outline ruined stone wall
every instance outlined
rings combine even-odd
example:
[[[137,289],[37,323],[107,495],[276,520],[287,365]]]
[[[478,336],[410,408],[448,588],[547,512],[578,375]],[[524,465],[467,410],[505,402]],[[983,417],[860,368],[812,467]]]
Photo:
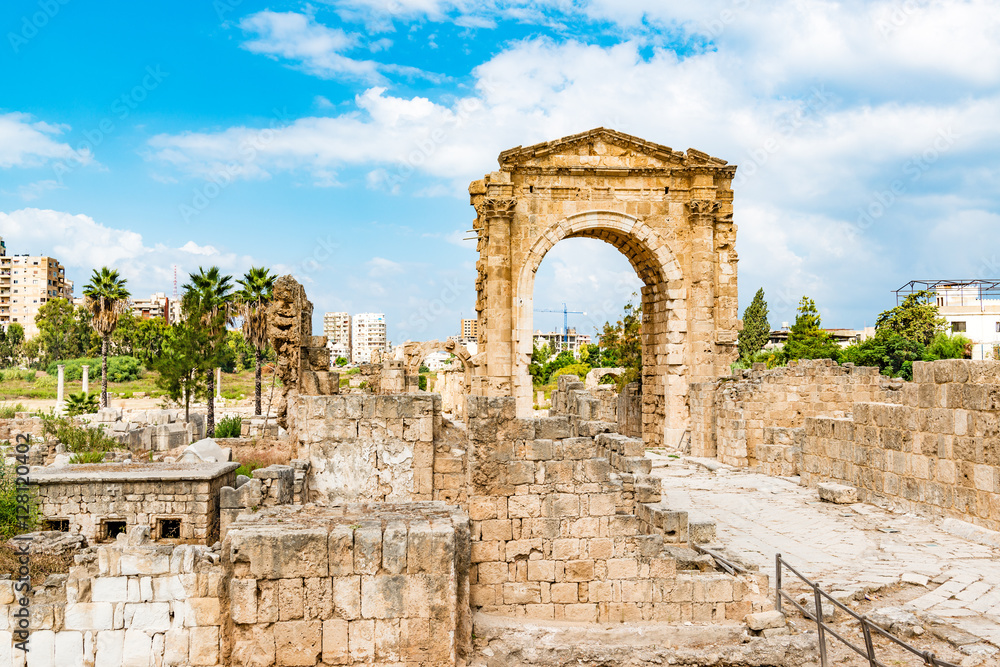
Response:
[[[765,428],[772,427],[789,429],[802,427],[806,418],[819,416],[840,417],[850,412],[857,401],[897,401],[900,381],[883,377],[872,367],[854,367],[851,363],[841,366],[830,360],[800,360],[782,368],[768,369],[762,364],[755,364],[753,369],[737,371],[732,378],[725,378],[714,382],[693,384],[691,388],[691,452],[693,456],[716,457],[726,464],[743,467],[757,467],[762,461],[771,462],[788,457],[794,461],[795,453],[780,448],[796,447],[793,437],[765,440]]]
[[[432,394],[404,394],[392,396],[365,395],[297,396],[289,408],[297,439],[298,457],[310,462],[310,501],[328,503],[339,501],[401,501],[433,499],[434,479],[435,434],[441,429],[441,398]]]
[[[463,664],[471,645],[471,623],[468,594],[468,563],[470,546],[467,515],[440,503],[374,504],[323,508],[273,508],[241,517],[232,527],[222,550],[228,579],[229,616],[226,629],[233,645],[227,664],[266,667],[273,665],[405,665],[428,667]]]
[[[105,520],[125,521],[126,529],[141,525],[152,526],[155,539],[159,519],[180,519],[180,540],[210,545],[219,539],[220,517],[219,499],[221,487],[234,484],[237,463],[216,464],[135,464],[75,465],[44,469],[32,468],[31,478],[37,489],[40,512],[45,520],[65,519],[69,521],[69,531],[82,534],[92,543],[104,539],[102,524]]]
[[[958,518],[994,530],[1000,530],[1000,386],[1000,362],[959,360],[914,363],[914,382],[903,385],[901,403],[862,402],[855,405],[852,418],[809,418],[805,423],[802,483],[812,485],[829,480],[857,487],[861,501],[932,515]]]
[[[602,421],[614,423],[618,421],[618,393],[612,388],[595,386],[590,389],[585,389],[585,384],[575,375],[568,374],[557,377],[557,389],[552,392],[550,415],[572,415],[586,421]],[[641,420],[641,411],[638,416]]]
[[[766,606],[766,578],[678,574],[675,561],[666,549],[662,523],[643,521],[633,511],[638,504],[661,511],[659,479],[648,476],[650,461],[642,457],[644,442],[615,434],[578,431],[601,422],[577,422],[567,416],[538,419],[515,419],[515,399],[469,397],[469,507],[472,535],[471,597],[473,606],[483,611],[511,616],[592,622],[661,621],[692,621],[739,622],[749,612]]]
[[[148,529],[143,528],[80,556],[68,575],[53,576],[30,592],[31,628],[27,665],[71,667],[78,665],[113,667],[128,665],[219,665],[226,639],[220,631],[224,611],[221,602],[224,581],[218,553],[197,545],[156,545],[148,542]],[[12,628],[5,621],[19,611],[11,581],[0,581],[0,617],[5,623],[0,630],[0,665],[21,666],[25,654],[12,646]]]

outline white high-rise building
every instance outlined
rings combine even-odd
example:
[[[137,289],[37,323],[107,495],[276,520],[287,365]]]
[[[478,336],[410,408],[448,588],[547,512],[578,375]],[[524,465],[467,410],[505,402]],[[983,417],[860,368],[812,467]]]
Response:
[[[335,362],[337,357],[343,357],[350,361],[352,357],[351,342],[352,338],[351,323],[351,316],[345,312],[326,312],[324,316],[323,332],[327,339],[327,345],[331,353],[331,362]]]
[[[388,348],[388,343],[386,331],[386,321],[384,313],[361,313],[353,316],[351,323],[351,354],[353,363],[370,363],[373,351],[385,352]]]

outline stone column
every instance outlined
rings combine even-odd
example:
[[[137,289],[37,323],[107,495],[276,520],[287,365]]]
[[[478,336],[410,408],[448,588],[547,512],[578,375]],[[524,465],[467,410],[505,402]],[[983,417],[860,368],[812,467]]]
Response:
[[[222,399],[221,392],[221,382],[222,376],[221,371],[221,367],[216,369],[216,373],[215,392],[216,390],[215,399],[220,400]]]
[[[715,249],[715,219],[720,207],[719,202],[714,200],[692,200],[689,204],[692,237],[691,258],[692,287],[688,305],[689,327],[689,382],[700,382],[714,379],[715,307],[716,290]]]
[[[489,342],[486,348],[486,370],[489,377],[487,391],[489,396],[510,396],[513,388],[512,375],[514,370],[513,359],[513,334],[514,324],[512,315],[514,286],[512,282],[511,229],[516,202],[514,198],[493,197],[483,199],[477,208],[487,236],[485,302],[486,338]]]
[[[63,409],[64,403],[64,364],[60,364],[56,366],[58,371],[57,388],[57,402],[56,411],[61,413]]]
[[[82,390],[84,394],[89,394],[89,365],[82,365]]]

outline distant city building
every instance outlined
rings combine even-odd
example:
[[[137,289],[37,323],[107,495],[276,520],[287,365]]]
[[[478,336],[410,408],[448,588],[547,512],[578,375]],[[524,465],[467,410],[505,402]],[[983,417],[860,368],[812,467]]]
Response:
[[[384,313],[361,313],[353,316],[351,323],[351,360],[355,363],[370,363],[374,351],[383,352],[389,350],[386,329],[386,321]]]
[[[152,294],[148,299],[136,299],[132,300],[131,307],[133,315],[137,318],[142,319],[162,318],[169,322],[170,312],[170,300],[163,291]]]
[[[451,361],[456,357],[451,353],[442,351],[438,351],[428,355],[424,361],[424,363],[430,371],[435,372],[443,370],[451,367]]]
[[[183,318],[181,298],[170,299],[168,306],[168,311],[169,315],[168,320],[169,325],[181,322]]]
[[[478,319],[465,319],[461,319],[460,332],[460,339],[470,340],[478,340],[479,328]]]
[[[56,259],[45,256],[16,255],[7,256],[5,243],[0,237],[0,324],[5,330],[11,323],[17,323],[23,326],[26,338],[31,338],[39,332],[34,320],[40,308],[48,301],[55,298],[63,298],[73,304],[73,282],[66,280],[65,269]]]
[[[534,333],[533,337],[535,346],[550,345],[557,353],[568,350],[574,354],[574,356],[579,356],[579,352],[582,346],[591,344],[591,336],[584,334],[578,334],[575,328],[570,327],[565,333],[561,332],[552,332],[544,333],[539,330]]]
[[[335,363],[337,357],[342,357],[350,361],[352,357],[351,344],[352,336],[350,315],[345,312],[328,312],[324,314],[323,327],[323,333],[327,338],[327,345],[331,353],[331,363]]]
[[[896,292],[899,303],[906,294],[921,290],[934,292],[939,315],[948,322],[948,334],[963,334],[973,342],[972,359],[1000,359],[1000,280],[969,279],[957,280],[912,281]]]
[[[870,338],[874,328],[867,328],[862,330],[846,329],[821,329],[827,333],[843,348]],[[765,349],[771,349],[782,346],[787,342],[790,330],[785,322],[783,328],[771,331]]]

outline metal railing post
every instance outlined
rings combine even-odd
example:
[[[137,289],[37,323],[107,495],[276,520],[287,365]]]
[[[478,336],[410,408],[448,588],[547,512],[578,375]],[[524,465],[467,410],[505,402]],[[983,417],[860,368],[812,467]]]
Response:
[[[775,577],[776,593],[776,603],[775,607],[778,612],[782,612],[781,588],[782,586],[782,558],[779,552],[776,556],[776,573]]]
[[[864,636],[865,644],[870,667],[878,667],[878,664],[875,658],[874,648],[870,630],[868,624],[867,617],[862,617],[862,621],[861,623]]]
[[[820,652],[821,663],[821,667],[828,667],[823,618],[823,613],[822,600],[819,588],[815,585],[813,588],[815,609],[814,614],[817,622],[818,640]]]

